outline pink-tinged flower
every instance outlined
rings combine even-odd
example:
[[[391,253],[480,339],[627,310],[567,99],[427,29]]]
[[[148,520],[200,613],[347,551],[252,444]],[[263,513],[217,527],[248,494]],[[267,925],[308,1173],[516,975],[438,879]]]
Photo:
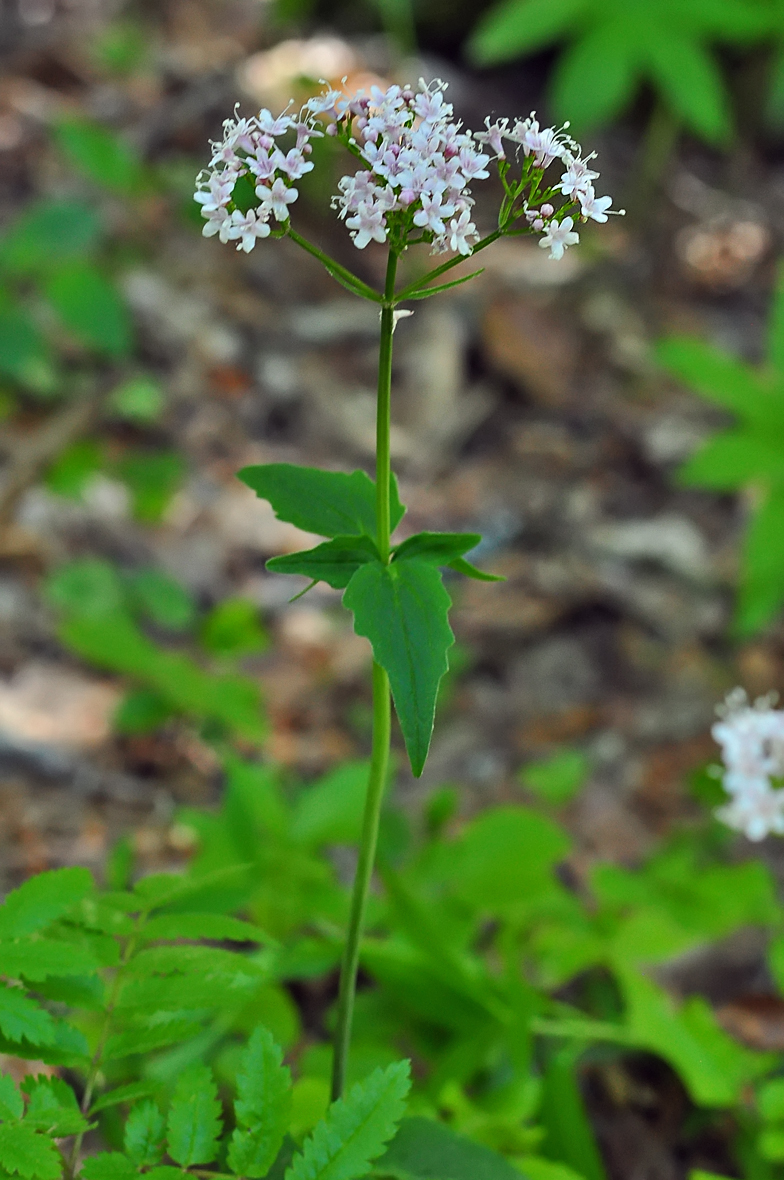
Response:
[[[453,109],[452,105],[444,102],[443,92],[440,88],[431,93],[425,85],[424,81],[420,79],[421,92],[416,94],[413,104],[414,113],[426,123],[432,123],[450,117]]]
[[[301,178],[305,174],[313,170],[314,166],[312,162],[308,161],[301,150],[293,147],[284,157],[282,153],[279,154],[281,158],[276,161],[278,169],[285,172],[291,180],[296,180]]]
[[[494,152],[496,157],[504,160],[506,156],[504,149],[502,139],[508,135],[509,118],[501,119],[492,124],[488,115],[485,120],[486,131],[475,133],[475,138],[481,143],[485,144]]]
[[[254,209],[244,213],[236,209],[231,216],[231,223],[226,233],[227,240],[238,240],[237,249],[248,253],[254,248],[257,239],[269,236],[270,230],[266,217],[259,215]]]
[[[438,236],[444,235],[446,231],[443,219],[450,217],[456,212],[454,204],[442,204],[441,194],[437,193],[431,196],[424,192],[421,197],[422,208],[415,213],[413,218],[414,224],[433,233]]]
[[[555,158],[563,158],[568,149],[568,143],[563,139],[559,137],[560,133],[553,127],[540,129],[536,118],[531,118],[530,125],[522,137],[522,145],[526,155],[534,154],[536,165],[546,168]]]
[[[230,233],[232,226],[232,219],[230,214],[224,209],[220,209],[208,215],[208,219],[202,229],[202,235],[209,238],[219,234],[220,241],[225,244],[230,240]]]
[[[284,113],[275,118],[268,109],[262,108],[259,113],[257,120],[258,126],[262,133],[266,135],[275,137],[283,135],[287,131],[295,125],[294,119]]]
[[[579,234],[573,231],[573,219],[567,216],[559,223],[554,221],[549,223],[545,233],[539,243],[540,247],[550,249],[550,258],[556,260],[562,259],[566,247],[579,243]]]
[[[262,207],[273,214],[278,222],[288,221],[289,215],[288,206],[298,199],[298,190],[287,187],[284,181],[279,176],[270,187],[260,186],[255,190],[262,201]]]
[[[612,200],[611,196],[596,197],[593,187],[589,186],[588,191],[582,191],[577,194],[581,207],[582,218],[590,218],[600,223],[607,222]]]
[[[449,245],[451,250],[466,256],[471,255],[473,244],[477,239],[478,235],[475,224],[471,221],[471,214],[469,209],[464,209],[457,218],[449,222]]]
[[[375,207],[361,202],[355,216],[346,219],[346,226],[353,231],[352,236],[355,246],[359,249],[364,249],[371,240],[381,243],[386,242],[386,231],[383,211]]]
[[[470,146],[464,146],[459,149],[458,159],[461,172],[467,182],[474,180],[485,179],[490,176],[486,166],[489,162],[489,157],[478,152]]]
[[[581,192],[587,192],[593,180],[598,179],[599,174],[588,167],[588,163],[592,156],[585,159],[576,158],[567,153],[564,157],[564,161],[567,165],[566,170],[561,176],[560,184],[556,187],[567,197],[577,198]]]
[[[198,190],[194,195],[194,200],[202,206],[202,216],[209,217],[220,209],[224,208],[230,200],[234,185],[236,181],[236,174],[232,173],[211,174],[207,182],[209,187],[205,190]]]
[[[306,104],[306,110],[313,115],[324,114],[336,121],[342,117],[348,106],[348,101],[341,91],[332,89],[310,99]]]
[[[258,147],[253,155],[247,157],[245,161],[250,172],[261,182],[272,179],[274,177],[276,169],[276,164],[275,155],[281,154],[276,151],[271,154],[264,148]]]

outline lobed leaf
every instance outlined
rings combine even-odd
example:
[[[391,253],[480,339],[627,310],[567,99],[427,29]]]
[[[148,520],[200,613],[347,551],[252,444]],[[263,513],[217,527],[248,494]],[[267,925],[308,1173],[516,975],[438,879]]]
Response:
[[[399,561],[415,558],[442,566],[446,566],[476,547],[481,541],[480,534],[420,532],[410,537],[393,549],[393,561]]]
[[[25,1123],[56,1138],[77,1134],[87,1129],[88,1123],[80,1111],[74,1092],[66,1082],[57,1077],[26,1078],[23,1088],[30,1098],[25,1116]]]
[[[164,1153],[165,1122],[163,1116],[155,1103],[151,1100],[145,1100],[137,1105],[131,1112],[125,1125],[124,1142],[125,1151],[131,1160],[139,1166],[150,1166],[159,1163]]]
[[[108,1038],[104,1055],[106,1060],[113,1060],[131,1056],[147,1054],[182,1042],[195,1035],[201,1031],[201,1025],[194,1020],[180,1019],[152,1029],[131,1029]]]
[[[352,1088],[346,1097],[335,1102],[304,1144],[301,1153],[295,1156],[285,1174],[285,1180],[355,1180],[366,1175],[372,1162],[380,1156],[386,1144],[393,1136],[404,1113],[406,1099],[410,1086],[410,1063],[401,1060],[383,1069],[377,1069],[366,1079]]]
[[[46,979],[51,976],[85,975],[95,972],[100,967],[94,956],[81,947],[50,939],[39,938],[0,943],[0,960],[4,974],[13,978],[25,978],[33,981]]]
[[[374,562],[360,567],[345,590],[344,605],[353,612],[355,632],[370,639],[376,662],[386,670],[413,772],[418,777],[423,770],[433,729],[438,686],[448,666],[447,651],[455,640],[447,619],[451,600],[442,583],[439,571],[429,562],[412,558],[386,566]]]
[[[62,1173],[62,1159],[51,1140],[23,1123],[2,1123],[0,1127],[0,1159],[4,1168],[13,1173],[17,1173],[27,1180],[60,1180]]]
[[[0,909],[0,938],[5,939],[22,937],[39,931],[64,914],[94,888],[91,874],[84,868],[75,867],[54,870],[36,875],[8,895]]]
[[[22,1098],[13,1080],[9,1074],[0,1074],[0,1120],[19,1120],[22,1116],[24,1107]]]
[[[5,1037],[12,1041],[26,1040],[30,1045],[45,1045],[52,1044],[55,1038],[55,1026],[53,1018],[33,1000],[24,994],[21,988],[11,987],[0,983],[0,1029]]]
[[[268,569],[274,572],[306,576],[315,582],[323,581],[335,589],[344,589],[355,572],[366,562],[379,560],[379,554],[375,544],[369,536],[339,536],[312,549],[272,558],[266,564]]]
[[[211,1070],[203,1064],[195,1064],[180,1075],[173,1093],[167,1121],[167,1139],[168,1153],[174,1161],[185,1167],[197,1164],[211,1163],[216,1158],[222,1126],[221,1108]]]
[[[287,464],[268,464],[263,466],[247,467],[238,472],[238,477],[262,498],[270,502],[277,517],[311,533],[332,538],[363,535],[376,537],[375,503],[376,499],[375,484],[364,471],[355,471],[349,474]],[[402,518],[404,510],[400,504],[396,479],[393,473],[390,485],[390,505],[391,529],[395,528]]]
[[[145,942],[157,940],[192,939],[224,940],[245,943],[269,944],[271,940],[258,926],[226,915],[210,913],[183,913],[163,915],[151,918],[143,927],[140,933],[140,939]]]
[[[288,1126],[291,1104],[291,1072],[282,1065],[282,1052],[269,1031],[261,1025],[255,1030],[243,1055],[237,1077],[238,1096],[235,1102],[235,1113],[238,1125],[231,1138],[228,1155],[229,1166],[236,1172],[252,1179],[265,1176],[277,1156]]]

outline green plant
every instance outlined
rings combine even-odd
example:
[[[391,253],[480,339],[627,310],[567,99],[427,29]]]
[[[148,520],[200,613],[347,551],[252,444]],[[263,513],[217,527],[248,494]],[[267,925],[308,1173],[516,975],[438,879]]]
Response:
[[[617,0],[503,0],[482,17],[468,44],[472,59],[484,65],[507,60],[554,43],[565,43],[551,82],[550,97],[557,119],[571,118],[581,130],[600,127],[622,113],[644,82],[650,84],[678,121],[710,143],[727,142],[733,124],[722,74],[709,46],[714,42],[746,43],[767,33],[771,16],[764,5],[742,0],[647,0],[643,3],[624,3]]]
[[[773,620],[784,600],[784,274],[779,277],[769,323],[766,363],[755,367],[696,339],[673,337],[660,343],[656,356],[666,370],[696,392],[736,417],[737,424],[714,435],[679,469],[678,478],[683,484],[724,492],[747,490],[750,518],[742,548],[740,582],[734,620],[735,634],[746,637]]]

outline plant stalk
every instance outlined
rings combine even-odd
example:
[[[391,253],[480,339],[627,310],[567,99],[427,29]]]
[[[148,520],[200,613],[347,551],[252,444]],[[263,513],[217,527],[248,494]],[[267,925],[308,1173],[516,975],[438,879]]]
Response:
[[[373,662],[373,728],[371,761],[356,873],[353,887],[348,931],[341,968],[332,1075],[332,1101],[339,1099],[344,1090],[350,1041],[362,931],[375,858],[381,810],[389,763],[391,728],[391,705],[389,681],[386,671]],[[390,249],[385,286],[385,300],[381,315],[377,410],[376,459],[376,523],[378,548],[383,561],[388,562],[390,551],[390,421],[395,280],[398,256]]]

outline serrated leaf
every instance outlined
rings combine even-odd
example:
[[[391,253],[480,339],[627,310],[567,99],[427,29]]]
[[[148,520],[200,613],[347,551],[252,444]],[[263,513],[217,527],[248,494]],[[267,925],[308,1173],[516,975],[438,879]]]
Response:
[[[287,464],[269,464],[264,466],[246,467],[237,476],[262,498],[270,502],[277,517],[311,533],[332,538],[362,535],[376,537],[375,484],[365,472],[355,471],[349,474]],[[404,510],[400,504],[396,479],[392,474],[390,488],[391,529],[395,528],[402,518]]]
[[[20,988],[12,988],[0,983],[0,1030],[11,1041],[27,1040],[31,1045],[42,1045],[51,1044],[55,1037],[55,1025],[52,1017],[34,1001],[25,995]]]
[[[395,1136],[384,1154],[375,1164],[374,1171],[377,1175],[393,1177],[397,1180],[515,1180],[519,1180],[520,1172],[502,1156],[486,1147],[457,1134],[444,1124],[431,1119],[415,1117],[403,1119]]]
[[[393,561],[400,561],[415,558],[442,566],[447,566],[477,546],[481,540],[480,534],[462,533],[449,533],[421,532],[408,538],[393,549]]]
[[[24,1107],[22,1098],[9,1074],[0,1074],[0,1119],[7,1120],[16,1120],[21,1119]]]
[[[165,1120],[157,1106],[152,1100],[146,1100],[135,1106],[131,1112],[125,1125],[124,1142],[125,1151],[131,1160],[139,1166],[150,1166],[159,1163],[164,1153]]]
[[[53,1021],[54,1034],[51,1042],[31,1042],[26,1038],[19,1038],[13,1041],[5,1036],[0,1036],[0,1052],[30,1060],[40,1060],[48,1064],[82,1068],[88,1056],[88,1046],[83,1033],[65,1021]]]
[[[181,914],[161,915],[150,919],[141,930],[139,938],[145,942],[161,940],[188,939],[195,940],[199,939],[224,940],[245,943],[269,944],[272,940],[256,925],[226,915],[207,913],[183,913]]]
[[[125,1155],[117,1152],[110,1152],[97,1155],[86,1159],[82,1165],[81,1180],[138,1180],[138,1170]]]
[[[370,639],[375,660],[387,672],[395,705],[413,772],[418,777],[423,771],[432,733],[439,682],[448,668],[447,651],[455,640],[447,619],[451,601],[436,567],[424,561],[411,559],[384,566],[379,563],[369,563],[356,572],[344,594],[344,605],[354,613],[354,631]]]
[[[130,317],[115,288],[94,267],[81,263],[74,263],[60,268],[46,283],[46,295],[65,325],[82,344],[102,354],[116,358],[126,356],[130,351],[132,343],[132,331]]]
[[[198,945],[154,946],[143,950],[131,960],[128,969],[130,976],[139,978],[155,974],[164,974],[197,972],[204,975],[218,975],[224,977],[239,974],[262,977],[267,977],[267,967],[255,962],[247,956],[238,952]]]
[[[38,938],[0,943],[0,961],[4,975],[14,978],[23,978],[34,981],[43,980],[51,976],[64,976],[89,974],[97,970],[99,965],[93,955],[81,947],[45,938]]]
[[[56,1138],[77,1134],[87,1129],[88,1125],[79,1108],[73,1090],[62,1079],[40,1077],[27,1082],[24,1088],[30,1099],[25,1116],[25,1123]]]
[[[221,1108],[211,1070],[205,1065],[195,1064],[181,1074],[173,1092],[167,1122],[167,1145],[168,1153],[174,1161],[186,1167],[196,1164],[210,1163],[216,1158],[222,1126]]]
[[[228,1155],[229,1166],[236,1172],[252,1179],[266,1175],[277,1155],[288,1127],[291,1103],[291,1072],[282,1065],[282,1052],[269,1031],[260,1025],[254,1032],[242,1056],[237,1078],[238,1095],[235,1104],[235,1114],[238,1125],[231,1138]]]
[[[104,1094],[93,1103],[89,1112],[91,1117],[100,1111],[122,1103],[131,1103],[141,1098],[148,1097],[155,1093],[155,1088],[150,1082],[133,1082]]]
[[[245,866],[241,865],[231,864],[197,876],[166,873],[150,874],[139,879],[134,886],[134,893],[138,899],[138,908],[151,911],[184,902],[190,895],[202,893],[205,889],[230,883],[243,874]]]
[[[201,1031],[201,1025],[196,1021],[184,1019],[172,1021],[162,1026],[148,1030],[132,1029],[109,1038],[104,1055],[106,1060],[113,1060],[131,1056],[147,1054],[182,1042],[195,1035]]]
[[[285,1180],[355,1180],[366,1175],[372,1162],[382,1153],[386,1144],[393,1136],[404,1113],[407,1094],[410,1088],[410,1066],[406,1060],[375,1071],[362,1082],[352,1087],[348,1095],[331,1106],[325,1119],[320,1122],[303,1145],[301,1153],[295,1156],[285,1174]]]
[[[468,43],[469,52],[473,60],[480,65],[494,64],[537,49],[552,42],[579,17],[586,6],[585,0],[505,0],[483,14]]]
[[[12,1173],[17,1173],[27,1180],[60,1180],[62,1173],[62,1159],[51,1140],[21,1123],[0,1123],[0,1158],[5,1169]]]
[[[230,975],[220,974],[204,975],[198,974],[187,974],[159,975],[126,981],[117,1000],[118,1010],[135,1011],[139,1014],[164,1011],[173,1012],[215,1009],[225,1002],[240,1003],[259,988],[259,976],[234,973]]]
[[[375,544],[370,537],[340,536],[311,549],[270,559],[266,564],[268,569],[274,572],[306,576],[316,582],[323,581],[335,589],[344,589],[355,572],[366,562],[379,560],[379,554]]]
[[[167,1165],[160,1165],[144,1173],[145,1180],[179,1180],[192,1174],[185,1171],[179,1168]]]
[[[86,869],[75,867],[54,870],[36,875],[8,895],[0,909],[0,938],[7,939],[22,937],[39,931],[64,914],[77,902],[89,893],[93,887],[92,875]]]

